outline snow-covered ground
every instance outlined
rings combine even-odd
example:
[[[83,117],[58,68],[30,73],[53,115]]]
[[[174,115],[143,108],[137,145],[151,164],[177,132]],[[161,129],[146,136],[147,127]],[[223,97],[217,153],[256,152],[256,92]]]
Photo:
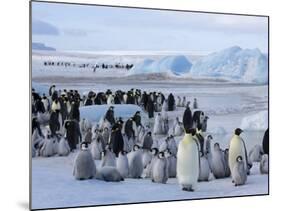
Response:
[[[158,91],[168,95],[171,91],[176,98],[186,96],[187,100],[193,103],[193,99],[197,98],[200,110],[204,111],[209,117],[207,134],[213,134],[214,142],[219,142],[222,148],[226,148],[235,128],[240,127],[246,131],[241,135],[245,141],[248,151],[256,144],[261,144],[263,135],[267,127],[268,93],[268,86],[264,85],[233,83],[214,80],[198,80],[190,78],[173,78],[169,80],[160,80],[156,77],[151,80],[136,78],[116,77],[119,73],[113,72],[99,73],[93,76],[92,71],[81,72],[65,74],[56,66],[46,70],[42,65],[42,59],[46,58],[37,53],[33,55],[34,60],[32,77],[33,87],[41,93],[46,93],[51,84],[56,84],[57,89],[77,89],[81,93],[86,93],[91,90],[96,92],[108,89],[114,91],[118,89],[127,90],[134,88],[138,88],[144,91]],[[156,184],[147,179],[128,179],[119,183],[108,183],[96,180],[76,181],[72,175],[73,160],[76,154],[72,154],[67,157],[55,157],[45,158],[37,157],[32,159],[32,205],[34,209],[39,208],[112,204],[151,201],[159,201],[183,199],[204,198],[247,195],[268,194],[268,176],[259,174],[259,167],[257,163],[253,166],[246,185],[239,187],[234,187],[230,178],[215,180],[199,183],[198,188],[195,192],[189,193],[181,191],[176,179],[169,179],[167,184]],[[110,56],[98,56],[100,60],[116,62],[120,58],[127,62],[132,62],[132,55],[128,57],[112,55]],[[172,112],[168,113],[170,127],[177,116],[181,119],[185,108],[181,107]],[[68,53],[67,58],[78,62],[77,57],[71,57]],[[133,55],[136,59],[143,60],[145,56]],[[253,128],[253,122],[259,126]],[[182,137],[177,137],[177,143]],[[52,59],[56,56],[53,52]],[[57,55],[57,59],[63,58]],[[93,56],[89,56],[93,61]]]
[[[268,193],[268,175],[261,175],[259,172],[259,166],[256,162],[247,180],[247,184],[243,186],[237,187],[233,185],[230,178],[214,180],[207,182],[200,182],[196,191],[191,193],[182,191],[176,179],[168,179],[167,184],[162,184],[152,183],[150,179],[125,179],[125,181],[115,183],[102,181],[93,179],[92,180],[76,181],[72,175],[73,160],[75,155],[73,154],[67,157],[59,157],[43,158],[39,157],[32,159],[32,206],[34,209],[39,208],[49,208],[95,205],[130,203],[138,202],[174,200],[217,197],[236,196],[262,194]],[[99,161],[95,163],[99,166]]]

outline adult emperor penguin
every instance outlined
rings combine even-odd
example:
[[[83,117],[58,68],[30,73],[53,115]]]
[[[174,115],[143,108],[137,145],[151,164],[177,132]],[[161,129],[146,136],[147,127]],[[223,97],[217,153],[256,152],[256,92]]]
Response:
[[[263,151],[265,154],[269,154],[269,129],[267,129],[264,134],[262,145],[263,147]]]
[[[198,181],[208,181],[209,179],[210,174],[211,172],[209,164],[207,157],[207,155],[201,152],[200,155],[200,171]]]
[[[153,129],[153,133],[154,135],[158,135],[162,134],[162,118],[160,113],[159,112],[155,118],[154,126]]]
[[[119,123],[119,121],[113,125],[110,138],[110,143],[112,147],[113,152],[115,153],[116,157],[118,157],[119,152],[123,150],[124,148],[124,142],[121,130],[122,126],[122,123]]]
[[[135,178],[141,178],[141,177],[143,170],[142,153],[140,147],[137,145],[136,144],[133,148],[133,150],[129,158],[129,173],[130,177]]]
[[[155,162],[152,169],[152,182],[161,183],[165,184],[167,181],[169,177],[169,168],[167,158],[165,156],[164,152],[160,152],[158,155],[158,157]]]
[[[126,151],[122,151],[118,153],[120,154],[119,155],[117,159],[116,160],[116,167],[117,169],[120,173],[123,178],[127,178],[129,174],[129,164],[127,156],[127,152]]]
[[[199,153],[198,146],[195,141],[193,137],[196,133],[195,129],[188,129],[181,142],[179,143],[177,155],[177,175],[178,181],[184,191],[194,191],[196,187],[199,175],[200,168],[199,165]]]
[[[88,144],[82,142],[80,151],[78,153],[74,162],[73,174],[75,178],[75,179],[80,180],[86,179],[90,179],[94,177],[96,173],[96,168],[95,163],[92,157],[91,153],[88,148]]]
[[[230,139],[229,156],[229,165],[231,173],[232,176],[232,174],[233,168],[237,161],[237,157],[240,156],[242,157],[242,161],[244,162],[244,167],[247,173],[248,172],[249,174],[248,162],[246,146],[243,139],[240,136],[240,135],[243,131],[242,129],[238,128],[236,130],[235,128],[234,134],[231,140]]]
[[[268,154],[264,154],[262,157],[261,161],[260,162],[260,173],[263,174],[268,174],[269,172],[269,165],[268,158]]]
[[[211,160],[211,166],[212,172],[216,179],[225,177],[225,162],[224,155],[220,147],[219,143],[215,143],[214,145],[214,149],[212,153]]]
[[[125,126],[125,134],[127,135],[128,139],[135,138],[135,131],[133,127],[133,120],[134,119],[130,118],[126,121]]]
[[[192,112],[191,111],[189,107],[190,106],[187,106],[183,116],[183,120],[182,120],[185,131],[187,131],[187,130],[192,128],[193,126]]]
[[[247,179],[247,170],[245,170],[245,164],[243,160],[242,156],[239,155],[236,159],[236,162],[235,162],[231,173],[235,186],[244,185]]]
[[[99,169],[96,175],[96,179],[101,180],[103,180],[107,182],[119,182],[124,180],[124,179],[120,173],[117,169],[116,167],[109,166],[105,166]]]

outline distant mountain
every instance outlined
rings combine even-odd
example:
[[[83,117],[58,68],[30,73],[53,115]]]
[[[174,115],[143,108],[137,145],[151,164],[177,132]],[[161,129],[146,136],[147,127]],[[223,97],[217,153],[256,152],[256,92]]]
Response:
[[[32,44],[32,49],[35,50],[43,50],[52,51],[56,51],[56,49],[52,47],[46,46],[44,43],[34,42]]]
[[[256,83],[264,84],[268,82],[268,60],[267,56],[261,53],[259,49],[242,49],[237,46],[233,46],[235,47],[228,48],[219,52],[213,53],[206,56],[194,63],[190,71],[190,76],[203,76],[227,79],[233,81],[245,82]]]

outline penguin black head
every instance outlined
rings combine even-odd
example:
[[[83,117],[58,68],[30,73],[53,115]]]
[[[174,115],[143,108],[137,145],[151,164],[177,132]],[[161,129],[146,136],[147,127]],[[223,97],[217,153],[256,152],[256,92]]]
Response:
[[[224,151],[225,155],[227,153],[229,153],[229,149],[227,147]]]
[[[151,132],[150,131],[146,134],[150,136],[151,136]]]
[[[171,134],[169,137],[171,139],[175,137]]]
[[[238,156],[236,159],[237,162],[242,162],[243,159],[242,156]]]
[[[239,135],[238,136],[244,131],[242,129],[238,128],[236,128],[235,131],[235,135]]]
[[[215,148],[219,149],[220,147],[219,143],[215,143],[214,145],[214,149]]]
[[[81,146],[82,151],[84,149],[88,149],[88,143],[87,142],[83,142],[82,141]]]
[[[158,156],[160,159],[165,157],[165,153],[161,151],[161,152],[158,153]]]
[[[136,151],[140,149],[140,146],[138,145],[134,145],[133,147],[133,151]]]
[[[190,129],[187,129],[186,133],[189,134],[191,134],[193,137],[196,133],[196,129],[192,128],[188,128]]]
[[[212,135],[208,135],[207,138],[207,139],[212,140],[213,139]]]
[[[128,152],[123,150],[120,152],[122,155],[126,155],[127,153]]]
[[[159,151],[157,148],[153,148],[150,150],[153,155],[157,155]]]

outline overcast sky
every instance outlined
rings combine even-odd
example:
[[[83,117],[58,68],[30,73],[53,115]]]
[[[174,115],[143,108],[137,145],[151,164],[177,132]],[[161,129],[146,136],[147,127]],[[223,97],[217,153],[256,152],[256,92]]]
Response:
[[[268,37],[268,31],[267,18],[261,17],[229,15],[167,11],[140,9],[134,9],[94,6],[32,2],[32,41],[44,43],[49,46],[54,47],[58,50],[89,51],[106,51],[110,50],[125,51],[149,50],[156,51],[182,51],[207,53],[216,51],[236,45],[245,48],[259,48],[262,52],[267,53],[268,45],[267,41]]]

